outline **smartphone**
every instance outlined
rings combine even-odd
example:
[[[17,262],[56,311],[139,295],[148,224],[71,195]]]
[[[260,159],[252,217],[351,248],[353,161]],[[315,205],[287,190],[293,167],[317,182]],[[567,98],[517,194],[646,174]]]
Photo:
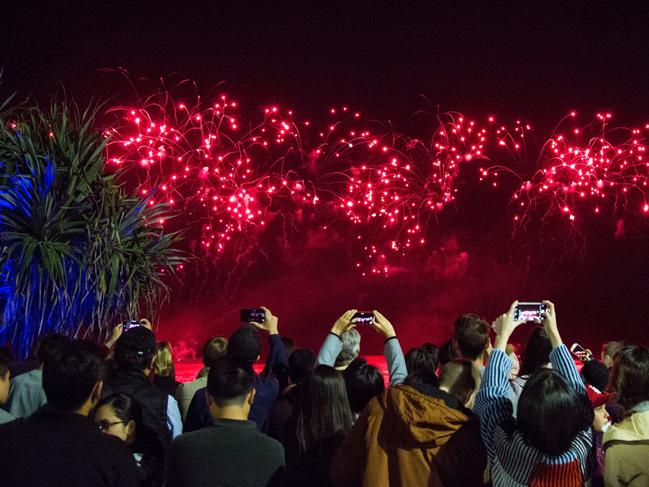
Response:
[[[570,346],[570,351],[578,358],[583,361],[586,360],[591,360],[592,358],[590,352],[577,343],[573,343],[571,347]]]
[[[241,322],[248,323],[255,322],[259,323],[263,323],[265,319],[265,311],[262,309],[241,309],[240,316]]]
[[[515,308],[514,319],[516,321],[521,321],[541,323],[544,318],[544,314],[547,308],[546,305],[541,302],[519,302]]]
[[[124,332],[128,331],[130,329],[137,327],[142,326],[140,322],[137,320],[127,320],[122,323],[122,327]]]
[[[364,311],[360,312],[356,312],[352,318],[352,322],[358,325],[371,325],[374,321],[374,316],[373,312],[369,311]]]

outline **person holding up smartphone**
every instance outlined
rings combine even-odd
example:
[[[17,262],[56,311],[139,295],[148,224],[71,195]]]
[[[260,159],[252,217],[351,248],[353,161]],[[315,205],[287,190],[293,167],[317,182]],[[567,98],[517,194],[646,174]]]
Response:
[[[334,366],[341,353],[345,353],[354,357],[345,365],[344,369],[357,357],[360,351],[360,337],[357,320],[358,310],[353,309],[347,311],[334,323],[321,348],[317,358],[317,363]],[[363,313],[360,317],[363,321],[385,337],[384,344],[384,353],[388,366],[390,378],[390,385],[400,384],[405,380],[407,373],[404,356],[393,325],[381,312],[375,310],[371,312],[373,319],[369,320],[363,318],[368,312]],[[358,335],[357,343],[347,339],[347,335]],[[345,350],[348,340],[353,346],[349,350]]]
[[[492,482],[493,486],[543,484],[570,486],[581,486],[589,481],[588,457],[592,449],[593,439],[592,430],[593,408],[587,397],[584,385],[567,348],[563,343],[558,330],[555,307],[551,301],[544,301],[546,309],[543,313],[543,327],[552,344],[550,359],[554,369],[540,369],[534,372],[526,384],[519,401],[517,420],[513,420],[512,405],[507,396],[508,388],[508,375],[511,368],[511,360],[506,353],[506,346],[514,330],[524,322],[514,320],[516,300],[507,312],[498,317],[495,322],[496,337],[493,350],[476,400],[476,411],[480,418],[481,434],[487,450]]]

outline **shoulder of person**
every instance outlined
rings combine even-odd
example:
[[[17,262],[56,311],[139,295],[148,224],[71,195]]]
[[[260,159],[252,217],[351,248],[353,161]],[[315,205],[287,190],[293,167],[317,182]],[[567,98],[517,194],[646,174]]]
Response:
[[[133,458],[131,451],[124,441],[114,436],[101,433],[98,429],[95,431],[90,431],[85,436],[88,440],[90,442],[97,447],[97,451],[101,452],[102,459],[106,460],[124,458],[126,457]]]
[[[27,383],[31,383],[38,379],[38,374],[35,372],[41,372],[37,369],[34,369],[11,378],[11,383],[13,387]]]
[[[27,423],[27,418],[18,418],[7,422],[0,425],[0,438],[6,439],[7,435],[16,434],[20,434],[25,427]]]
[[[202,441],[206,441],[211,435],[213,431],[209,428],[204,428],[193,431],[184,433],[178,436],[172,441],[172,445],[176,448],[182,448],[186,446],[194,444]]]
[[[264,446],[264,448],[271,450],[281,451],[282,455],[284,454],[284,446],[277,440],[257,430],[255,430],[257,438],[260,444]]]
[[[620,422],[611,426],[604,435],[603,441],[605,448],[609,442],[628,442],[649,441],[649,411],[644,411],[635,413],[627,417]]]

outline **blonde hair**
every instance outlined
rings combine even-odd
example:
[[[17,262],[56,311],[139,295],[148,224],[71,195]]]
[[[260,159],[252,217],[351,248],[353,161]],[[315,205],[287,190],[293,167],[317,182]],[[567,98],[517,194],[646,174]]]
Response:
[[[163,341],[156,344],[156,350],[153,364],[154,374],[157,376],[166,377],[171,376],[174,372],[174,365],[173,361],[172,348],[169,342]]]

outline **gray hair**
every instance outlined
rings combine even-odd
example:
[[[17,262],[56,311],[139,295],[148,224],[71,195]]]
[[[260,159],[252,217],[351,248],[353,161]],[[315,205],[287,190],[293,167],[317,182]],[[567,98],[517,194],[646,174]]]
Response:
[[[343,332],[340,337],[342,342],[342,349],[335,361],[334,367],[343,367],[348,365],[357,358],[360,350],[360,342],[361,338],[360,334],[356,329],[352,328]]]

